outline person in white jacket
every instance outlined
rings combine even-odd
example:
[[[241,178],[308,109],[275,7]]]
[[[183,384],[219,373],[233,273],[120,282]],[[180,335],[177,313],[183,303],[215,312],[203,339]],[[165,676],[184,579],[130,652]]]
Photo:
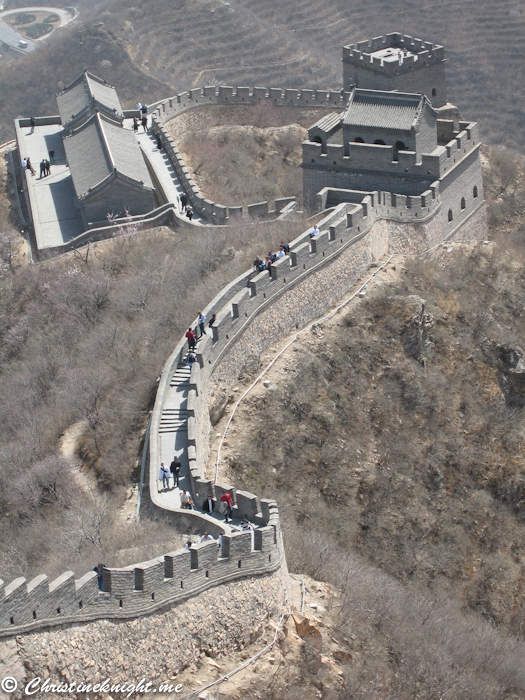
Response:
[[[162,481],[163,485],[163,490],[167,490],[169,486],[169,480],[170,472],[168,468],[166,467],[164,463],[161,463],[161,466],[159,472],[159,481]]]

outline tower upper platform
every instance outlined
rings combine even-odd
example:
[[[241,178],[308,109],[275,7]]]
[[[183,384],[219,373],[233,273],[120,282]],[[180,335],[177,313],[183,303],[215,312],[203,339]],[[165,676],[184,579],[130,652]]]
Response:
[[[444,106],[447,102],[445,72],[445,58],[443,46],[394,32],[389,34],[343,47],[343,76],[344,88],[347,92],[354,85],[360,88],[379,90],[397,90],[401,92],[426,94],[435,109]]]

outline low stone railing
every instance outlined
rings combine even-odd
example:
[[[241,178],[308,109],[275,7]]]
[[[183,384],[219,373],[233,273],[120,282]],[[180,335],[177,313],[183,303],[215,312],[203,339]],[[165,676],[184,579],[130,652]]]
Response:
[[[348,99],[349,93],[318,90],[299,90],[295,89],[232,87],[222,86],[200,88],[181,93],[156,104],[152,112],[152,131],[160,136],[162,144],[174,167],[192,206],[198,214],[215,224],[227,223],[230,218],[245,215],[255,217],[275,217],[282,213],[283,209],[295,201],[295,197],[281,198],[276,199],[274,209],[268,201],[255,203],[245,206],[228,206],[215,203],[202,195],[173,140],[163,125],[175,117],[189,110],[204,106],[215,105],[269,104],[280,107],[320,107],[324,109],[343,109]]]

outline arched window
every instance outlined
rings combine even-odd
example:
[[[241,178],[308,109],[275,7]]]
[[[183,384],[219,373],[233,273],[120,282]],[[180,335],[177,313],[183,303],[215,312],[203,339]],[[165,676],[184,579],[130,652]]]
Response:
[[[355,139],[355,143],[364,143],[364,140],[360,137],[356,137]]]
[[[466,205],[465,198],[462,198],[461,201],[461,208],[462,210],[466,208]]]
[[[374,141],[374,144],[379,145],[385,145],[385,143],[382,139],[378,139]]]
[[[448,220],[450,223],[453,219],[453,214],[452,209],[449,209],[448,214]]]
[[[477,186],[474,186],[473,191],[473,197],[476,198],[478,197],[478,190]]]
[[[432,88],[432,95],[434,98],[437,94],[437,92],[436,88]]]

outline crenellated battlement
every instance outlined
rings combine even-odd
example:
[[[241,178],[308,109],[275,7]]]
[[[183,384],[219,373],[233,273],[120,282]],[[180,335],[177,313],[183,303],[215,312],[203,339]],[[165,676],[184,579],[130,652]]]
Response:
[[[197,213],[212,223],[221,224],[229,223],[230,219],[244,215],[259,218],[274,218],[280,216],[284,210],[295,206],[295,197],[277,198],[273,210],[268,201],[255,203],[245,206],[229,206],[216,203],[204,197],[192,177],[179,151],[164,125],[168,121],[191,109],[212,104],[222,105],[265,104],[281,107],[319,107],[330,110],[344,107],[350,94],[333,91],[284,88],[209,86],[186,91],[155,104],[152,113],[152,131],[160,137],[162,144],[172,163],[194,209]]]
[[[108,568],[103,571],[103,591],[99,590],[96,571],[90,571],[78,580],[70,570],[51,582],[43,574],[29,582],[20,577],[6,586],[0,580],[0,638],[66,623],[89,621],[102,618],[125,619],[151,613],[168,604],[179,603],[214,586],[249,576],[271,573],[281,566],[284,558],[277,505],[273,500],[258,500],[255,496],[224,485],[222,489],[232,493],[236,503],[234,514],[245,516],[247,510],[256,528],[253,532],[227,532],[214,520],[196,512],[191,513],[196,525],[222,536],[222,547],[216,540],[196,543],[189,550],[183,549],[168,553],[152,560],[121,568]],[[257,502],[259,512],[254,516],[249,507],[249,501]]]
[[[343,47],[343,61],[356,66],[367,64],[375,70],[381,71],[388,75],[395,75],[445,60],[444,47],[439,45],[396,32],[359,42],[355,45],[351,44]],[[409,54],[399,59],[397,55],[397,51],[402,51],[406,48]],[[395,49],[392,54],[380,55],[387,49]]]
[[[458,162],[469,153],[479,147],[478,124],[466,122],[460,122],[460,132],[454,135],[453,122],[446,120],[438,120],[438,137],[451,139],[444,145],[439,145],[431,154],[423,154],[419,163],[415,151],[399,151],[396,155],[394,146],[352,142],[345,144],[323,144],[310,141],[303,142],[303,168],[312,169],[320,167],[334,169],[340,168],[347,172],[354,170],[361,172],[370,171],[378,171],[400,177],[411,177],[420,179],[424,186],[429,179],[440,179]]]
[[[340,91],[333,91],[306,89],[254,87],[207,86],[186,91],[161,101],[153,105],[153,113],[161,124],[190,109],[207,104],[235,105],[268,103],[277,106],[320,107],[327,109],[343,108],[348,100],[350,94]]]
[[[359,88],[418,93],[425,94],[436,109],[446,105],[445,53],[443,46],[396,32],[380,36],[343,47],[343,82],[345,90],[350,90],[353,85]]]

